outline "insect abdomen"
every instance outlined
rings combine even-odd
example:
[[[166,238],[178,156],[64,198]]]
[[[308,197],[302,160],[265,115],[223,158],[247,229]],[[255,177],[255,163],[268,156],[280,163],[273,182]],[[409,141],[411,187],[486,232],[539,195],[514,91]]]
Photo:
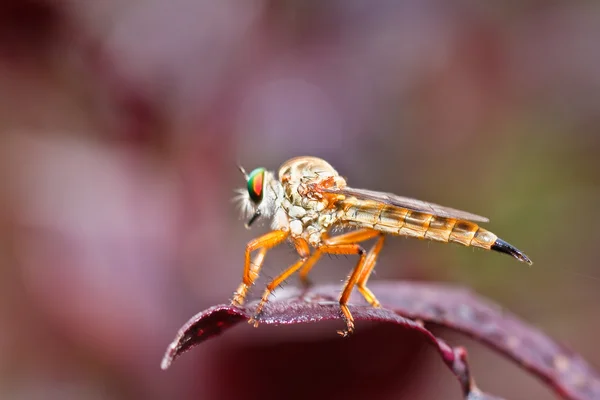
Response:
[[[497,239],[496,235],[471,222],[442,217],[397,207],[383,206],[375,209],[356,204],[346,208],[344,219],[352,225],[375,229],[389,234],[433,240],[443,242],[453,242],[468,246],[474,246],[486,249],[490,249]]]
[[[472,246],[508,254],[522,262],[531,263],[528,257],[515,247],[500,239],[491,232],[470,221],[454,219],[386,205],[374,205],[367,201],[354,201],[351,205],[347,205],[344,209],[344,214],[341,219],[350,225],[365,228],[375,229],[388,234],[426,239],[442,242],[452,242],[467,246]]]

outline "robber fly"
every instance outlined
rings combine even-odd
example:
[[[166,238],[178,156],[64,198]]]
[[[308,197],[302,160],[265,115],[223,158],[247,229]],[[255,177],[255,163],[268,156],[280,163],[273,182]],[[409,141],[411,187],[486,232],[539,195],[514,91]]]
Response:
[[[292,243],[300,258],[267,285],[254,316],[249,322],[257,326],[261,312],[270,295],[280,284],[297,271],[302,282],[307,283],[308,273],[323,254],[358,255],[359,260],[347,279],[339,300],[342,315],[346,323],[346,330],[337,332],[345,337],[354,331],[353,318],[347,305],[351,292],[355,286],[372,307],[379,307],[380,303],[369,289],[367,283],[385,239],[385,235],[405,236],[477,247],[508,254],[522,262],[532,264],[531,260],[522,252],[490,232],[478,226],[475,222],[488,222],[488,218],[431,203],[387,193],[349,187],[346,182],[329,163],[319,158],[306,156],[290,159],[281,166],[277,175],[263,168],[257,168],[248,174],[240,167],[247,181],[247,187],[239,190],[241,206],[250,218],[246,225],[248,229],[259,217],[270,218],[272,231],[249,242],[246,247],[243,280],[233,297],[232,304],[239,307],[243,304],[248,291],[258,277],[267,251],[287,240]],[[367,252],[359,243],[371,239],[376,239],[374,246]],[[356,229],[335,236],[331,233],[348,227]],[[256,251],[256,256],[252,261],[251,256]]]

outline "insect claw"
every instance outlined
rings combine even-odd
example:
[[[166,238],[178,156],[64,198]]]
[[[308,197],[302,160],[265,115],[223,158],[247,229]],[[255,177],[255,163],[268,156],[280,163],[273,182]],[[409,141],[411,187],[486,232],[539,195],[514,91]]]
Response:
[[[263,305],[261,302],[257,308],[254,314],[248,321],[249,324],[253,325],[253,327],[257,328],[259,324],[260,317],[262,313],[262,309]]]
[[[255,315],[249,319],[248,322],[251,325],[255,328],[257,328],[259,326],[259,322],[258,320],[259,316],[257,315]]]
[[[340,331],[338,331],[338,335],[339,334],[343,337],[347,337],[351,335],[354,331],[354,324],[353,319],[348,308],[346,304],[340,304],[341,308],[342,319],[345,321],[346,325],[346,330]]]
[[[349,327],[345,330],[343,330],[337,331],[338,334],[343,337],[346,338],[353,334],[354,330],[354,328],[353,327]]]

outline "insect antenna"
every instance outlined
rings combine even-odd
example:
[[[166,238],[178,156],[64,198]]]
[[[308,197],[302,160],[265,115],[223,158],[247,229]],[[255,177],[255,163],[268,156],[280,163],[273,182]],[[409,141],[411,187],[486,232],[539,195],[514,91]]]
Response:
[[[249,178],[249,176],[243,167],[239,164],[238,163],[237,167],[239,170],[244,176],[246,180],[247,182]]]

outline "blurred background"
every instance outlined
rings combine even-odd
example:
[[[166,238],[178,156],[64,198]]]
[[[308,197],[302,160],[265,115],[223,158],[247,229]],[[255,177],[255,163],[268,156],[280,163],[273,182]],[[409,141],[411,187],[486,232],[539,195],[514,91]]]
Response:
[[[340,344],[334,323],[281,328],[241,326],[185,355],[166,372],[158,369],[162,355],[178,328],[192,315],[213,304],[226,303],[241,280],[244,244],[269,229],[260,225],[247,232],[232,200],[235,189],[246,184],[235,166],[276,168],[290,157],[310,154],[327,159],[352,186],[393,192],[489,216],[489,229],[527,253],[535,263],[531,268],[499,254],[397,237],[386,243],[373,279],[412,279],[455,283],[474,289],[583,355],[596,369],[600,367],[599,329],[600,273],[598,266],[600,179],[600,3],[544,1],[495,2],[424,0],[383,1],[249,0],[95,1],[3,0],[0,11],[0,399],[154,399],[311,398],[460,399],[459,387],[433,351],[379,327],[359,327],[355,340]],[[538,381],[472,340],[438,330],[452,345],[463,344],[469,349],[476,379],[483,389],[511,399],[547,399],[556,397]],[[322,261],[311,275],[316,282],[341,282],[355,262],[344,257]],[[256,296],[265,280],[295,260],[291,247],[283,246],[269,253]]]

